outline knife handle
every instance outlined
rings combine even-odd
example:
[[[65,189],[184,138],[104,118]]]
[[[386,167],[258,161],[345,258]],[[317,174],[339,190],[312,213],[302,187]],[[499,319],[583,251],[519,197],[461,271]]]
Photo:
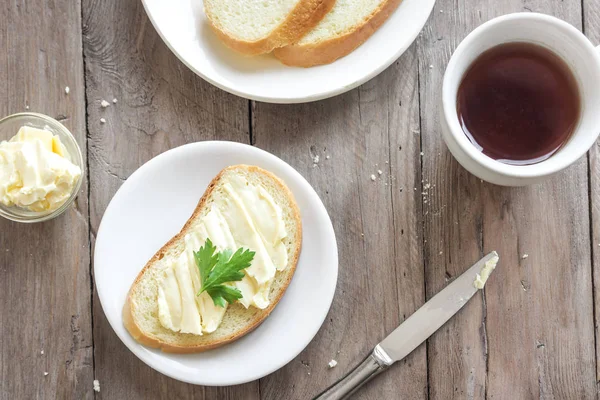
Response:
[[[368,357],[360,364],[344,377],[333,385],[317,396],[312,400],[338,400],[347,399],[360,387],[374,377],[388,368],[392,362],[386,357],[379,353],[381,352],[378,345]]]

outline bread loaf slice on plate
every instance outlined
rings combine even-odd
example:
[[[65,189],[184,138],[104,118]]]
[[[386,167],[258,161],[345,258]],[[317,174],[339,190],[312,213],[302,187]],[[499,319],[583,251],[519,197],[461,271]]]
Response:
[[[274,55],[286,65],[306,67],[330,63],[350,53],[364,42],[381,26],[400,4],[401,0],[337,0],[333,8],[323,19],[319,24],[294,44],[279,48],[274,51]]]
[[[271,173],[255,166],[235,165],[224,169],[211,181],[193,213],[180,232],[165,244],[148,262],[136,278],[129,292],[123,311],[123,321],[126,328],[137,341],[147,346],[159,348],[166,352],[185,353],[199,352],[218,347],[242,337],[254,329],[269,315],[284,293],[294,274],[300,253],[302,232],[300,214],[292,194],[282,181]],[[227,196],[226,183],[241,177],[248,184],[263,188],[281,209],[281,218],[287,233],[282,242],[287,252],[287,265],[285,269],[276,271],[268,294],[269,304],[262,310],[251,305],[247,308],[237,302],[227,307],[220,324],[214,331],[200,335],[177,332],[164,327],[159,318],[158,292],[160,283],[169,265],[185,251],[186,235],[198,231],[203,220],[213,205]]]
[[[256,55],[270,52],[275,48],[284,46],[295,42],[318,23],[333,6],[336,0],[204,0],[205,12],[213,29],[222,41],[229,47],[239,52],[249,55]]]

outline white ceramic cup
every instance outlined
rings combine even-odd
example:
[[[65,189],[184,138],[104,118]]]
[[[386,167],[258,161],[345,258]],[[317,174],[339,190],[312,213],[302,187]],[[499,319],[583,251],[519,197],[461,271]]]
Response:
[[[536,183],[572,164],[585,154],[595,142],[600,132],[600,52],[579,30],[566,22],[551,16],[535,13],[516,13],[502,16],[491,20],[483,24],[470,33],[459,45],[453,54],[446,69],[443,81],[441,115],[442,131],[443,137],[450,151],[461,165],[470,172],[483,180],[500,185],[509,186],[521,186]],[[528,42],[548,48],[562,58],[568,65],[577,81],[581,99],[581,105],[579,122],[568,141],[552,156],[541,162],[529,165],[509,165],[495,160],[485,155],[473,145],[462,130],[457,113],[457,91],[464,75],[475,59],[483,52],[495,46],[510,42]]]

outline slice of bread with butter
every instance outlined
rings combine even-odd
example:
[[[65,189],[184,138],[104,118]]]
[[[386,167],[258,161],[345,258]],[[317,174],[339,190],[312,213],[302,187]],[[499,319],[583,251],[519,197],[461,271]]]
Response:
[[[218,347],[240,338],[254,329],[267,317],[281,298],[292,278],[298,261],[302,238],[300,214],[292,194],[282,181],[271,173],[255,166],[237,165],[225,168],[212,180],[193,213],[180,232],[162,247],[150,260],[138,275],[129,292],[123,311],[124,325],[137,341],[147,346],[159,348],[166,352],[185,353],[199,352]],[[254,255],[241,280],[226,283],[227,287],[237,291],[242,298],[222,308],[207,291],[201,292],[202,283],[197,260],[199,249],[209,243],[221,251],[250,250]]]

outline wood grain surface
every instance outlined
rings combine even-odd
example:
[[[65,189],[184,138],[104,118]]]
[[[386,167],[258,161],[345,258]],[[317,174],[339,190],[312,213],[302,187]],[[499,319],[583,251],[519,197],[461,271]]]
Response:
[[[0,116],[30,109],[58,118],[72,131],[86,155],[87,177],[75,206],[57,220],[30,226],[0,220],[0,399],[309,399],[343,376],[366,356],[370,349],[431,297],[487,252],[497,249],[502,261],[485,289],[415,352],[357,392],[356,399],[598,399],[600,345],[597,341],[600,300],[600,149],[596,145],[586,158],[542,184],[521,188],[503,188],[484,183],[461,168],[441,141],[438,104],[444,69],[457,44],[475,27],[497,15],[530,10],[558,16],[582,30],[595,43],[600,42],[600,0],[438,0],[431,17],[415,43],[385,72],[358,88],[329,100],[299,105],[279,105],[251,102],[221,91],[194,75],[171,53],[155,31],[138,0],[9,0],[0,7]],[[107,205],[119,186],[143,163],[166,150],[186,143],[212,139],[240,141],[265,149],[291,164],[312,184],[330,213],[339,246],[339,278],[333,305],[321,330],[307,348],[284,368],[256,382],[225,388],[200,387],[179,382],[153,371],[126,349],[108,324],[92,283],[92,258],[95,235]],[[93,392],[93,378],[100,380],[101,392]],[[338,360],[337,368],[327,368],[330,359]]]
[[[0,399],[68,398],[93,398],[93,365],[92,354],[90,254],[88,236],[88,219],[87,182],[84,182],[75,205],[59,218],[35,225],[12,223],[0,217]],[[86,149],[83,59],[79,1],[64,1],[52,2],[35,0],[26,2],[15,1],[3,2],[0,9],[0,113],[3,117],[12,113],[28,111],[44,113],[58,119],[72,132],[81,148]],[[0,132],[0,140],[8,139],[17,132]],[[70,89],[69,95],[64,92],[67,85]]]

